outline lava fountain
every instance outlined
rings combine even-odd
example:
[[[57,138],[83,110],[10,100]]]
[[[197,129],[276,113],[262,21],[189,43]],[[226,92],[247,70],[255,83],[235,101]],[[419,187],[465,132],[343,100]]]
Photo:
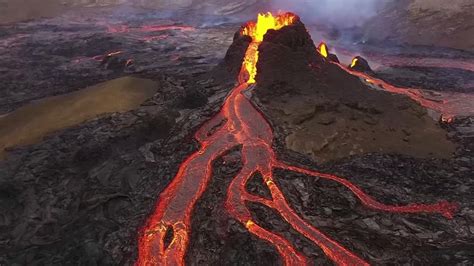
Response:
[[[239,83],[228,95],[219,113],[197,130],[195,137],[200,144],[200,149],[191,155],[181,164],[175,177],[164,191],[160,194],[155,210],[140,233],[138,259],[135,265],[183,265],[190,235],[192,210],[208,185],[212,175],[212,162],[229,150],[240,145],[243,167],[228,187],[225,207],[229,214],[247,228],[250,233],[274,246],[286,265],[305,265],[309,262],[287,239],[258,225],[253,219],[245,203],[252,202],[259,203],[275,210],[298,232],[318,246],[337,265],[369,265],[364,260],[332,239],[297,215],[288,203],[273,177],[273,169],[280,168],[334,181],[346,187],[367,207],[375,210],[400,213],[438,213],[449,219],[452,218],[457,208],[456,204],[443,201],[433,204],[411,204],[404,206],[390,206],[377,201],[351,182],[341,177],[289,165],[278,160],[272,146],[274,137],[271,126],[263,116],[242,93],[256,82],[258,54],[259,45],[264,41],[265,34],[270,30],[277,30],[300,22],[296,15],[289,13],[274,15],[267,13],[258,15],[258,20],[247,24],[240,33],[251,37],[252,41],[245,54],[239,77]],[[260,173],[271,193],[271,199],[255,196],[246,191],[246,183],[256,173]]]

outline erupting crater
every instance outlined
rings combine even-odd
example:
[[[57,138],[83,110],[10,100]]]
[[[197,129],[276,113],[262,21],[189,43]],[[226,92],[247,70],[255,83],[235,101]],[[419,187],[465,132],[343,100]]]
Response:
[[[380,203],[354,184],[342,177],[293,166],[279,160],[273,148],[274,135],[270,124],[242,92],[258,83],[259,51],[265,44],[267,38],[278,39],[277,31],[291,31],[293,27],[305,27],[296,15],[289,13],[274,15],[267,13],[259,15],[257,22],[250,22],[241,29],[238,36],[250,41],[246,50],[240,72],[237,86],[231,90],[219,113],[197,130],[195,137],[200,144],[199,150],[188,157],[180,166],[176,175],[170,184],[160,195],[155,209],[142,230],[139,239],[139,255],[136,265],[184,265],[185,255],[190,238],[191,222],[193,209],[207,187],[212,175],[212,162],[219,157],[236,146],[240,146],[243,166],[228,188],[225,207],[229,214],[247,228],[250,233],[274,246],[286,265],[305,265],[309,262],[287,239],[262,227],[254,220],[246,204],[250,202],[259,203],[275,210],[295,230],[321,248],[324,253],[337,265],[369,265],[362,258],[344,247],[303,219],[292,209],[274,179],[273,172],[275,168],[284,169],[337,182],[347,188],[368,208],[381,211],[400,213],[429,213],[440,214],[449,219],[453,218],[458,205],[444,201],[432,204],[409,204],[405,206],[393,206]],[[251,194],[246,190],[246,183],[256,173],[260,173],[271,194],[271,200]],[[313,50],[314,56],[320,62],[325,62],[324,56]],[[297,38],[296,42],[302,43],[308,40]]]

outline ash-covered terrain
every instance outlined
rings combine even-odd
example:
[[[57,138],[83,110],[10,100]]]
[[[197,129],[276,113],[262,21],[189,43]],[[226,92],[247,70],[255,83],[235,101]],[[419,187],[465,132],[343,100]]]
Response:
[[[206,24],[172,18],[156,12],[132,9],[118,12],[110,8],[72,11],[59,17],[0,26],[0,78],[4,81],[0,86],[0,147],[5,155],[0,165],[0,264],[13,265],[43,264],[48,265],[132,265],[137,259],[137,240],[141,229],[154,208],[159,195],[168,185],[187,156],[199,148],[193,137],[198,128],[217,113],[230,90],[234,87],[248,40],[238,38],[240,23]],[[474,241],[473,170],[474,129],[471,103],[453,102],[465,112],[447,121],[438,120],[429,110],[408,97],[383,91],[318,55],[312,39],[303,29],[286,28],[269,34],[261,46],[256,85],[245,93],[273,126],[275,149],[280,160],[299,166],[345,177],[384,204],[435,203],[442,199],[458,203],[459,209],[451,220],[437,214],[406,214],[379,212],[365,208],[347,188],[337,183],[280,169],[273,171],[278,185],[291,207],[305,220],[371,264],[470,264],[473,260]],[[230,216],[224,207],[227,187],[242,166],[241,150],[237,146],[213,162],[213,174],[209,185],[193,211],[191,237],[185,260],[188,265],[278,265],[283,263],[274,247],[248,232],[244,226]],[[367,46],[385,64],[374,68],[374,76],[396,85],[472,95],[472,55],[462,51],[409,47],[403,52],[390,48]],[[248,204],[252,216],[262,227],[281,235],[312,263],[328,265],[332,263],[319,247],[292,229],[286,221],[271,209],[259,204]],[[13,141],[18,129],[42,119],[37,128],[48,128],[57,117],[47,112],[63,112],[43,102],[72,98],[88,104],[65,104],[73,121],[41,131],[33,141]],[[97,93],[95,85],[101,82],[120,82],[119,78],[146,80],[134,84],[146,92],[130,101],[131,95],[137,96],[137,91],[120,94]],[[462,63],[446,67],[438,65],[435,73],[422,62],[420,67],[400,55],[408,51],[418,59],[439,57]],[[261,176],[255,175],[246,186],[248,192],[265,197],[270,195]],[[86,86],[95,102],[84,101]],[[16,114],[15,127],[7,120]],[[28,117],[21,113],[25,108],[30,110]],[[86,110],[94,116],[79,116]],[[113,108],[98,109],[93,105]]]

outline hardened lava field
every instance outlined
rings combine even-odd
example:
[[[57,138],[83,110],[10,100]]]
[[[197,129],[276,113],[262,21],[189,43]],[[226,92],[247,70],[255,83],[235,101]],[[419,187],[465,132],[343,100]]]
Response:
[[[473,143],[472,94],[469,74],[474,69],[469,53],[459,50],[413,46],[398,47],[389,42],[349,44],[343,40],[319,39],[321,26],[291,13],[260,13],[254,22],[207,16],[201,21],[189,11],[163,12],[134,8],[91,7],[71,11],[57,17],[0,25],[0,77],[4,82],[0,94],[0,264],[11,265],[215,265],[265,265],[470,264],[474,245],[472,179]],[[221,12],[259,13],[245,5],[232,5]]]

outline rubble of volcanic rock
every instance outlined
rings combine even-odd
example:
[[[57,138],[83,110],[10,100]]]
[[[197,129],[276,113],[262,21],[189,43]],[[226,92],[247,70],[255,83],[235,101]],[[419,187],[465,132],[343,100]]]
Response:
[[[431,117],[426,109],[407,97],[374,89],[364,84],[359,78],[348,73],[338,65],[330,62],[317,53],[314,43],[302,23],[298,22],[281,30],[268,32],[259,48],[259,60],[257,66],[257,85],[254,91],[255,99],[276,128],[281,129],[281,140],[289,150],[308,155],[320,162],[343,158],[348,156],[365,154],[374,152],[403,154],[423,158],[429,157],[450,158],[456,147],[446,136],[447,132]],[[246,37],[237,36],[227,55],[227,67],[233,71],[237,68],[233,65],[246,42]],[[358,57],[358,62],[353,69],[364,72],[371,71],[367,61]]]

